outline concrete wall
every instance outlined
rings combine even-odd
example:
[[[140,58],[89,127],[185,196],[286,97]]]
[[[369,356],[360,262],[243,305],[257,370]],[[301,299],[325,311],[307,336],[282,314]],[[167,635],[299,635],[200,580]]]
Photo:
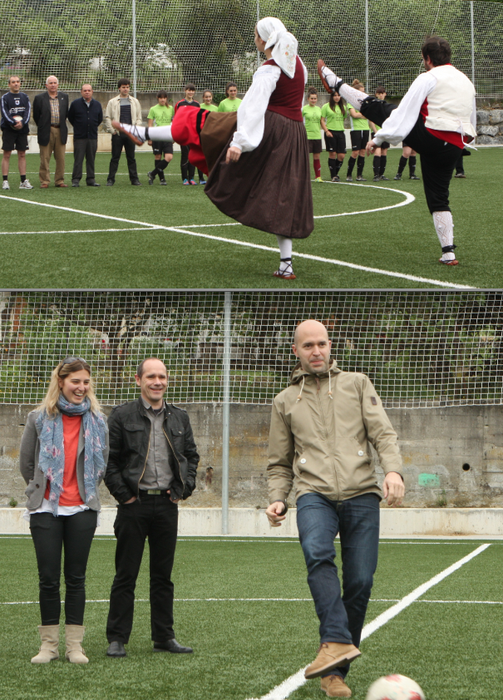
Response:
[[[503,506],[503,433],[502,408],[497,405],[430,409],[391,409],[388,413],[400,439],[407,493],[404,503],[407,507],[437,507],[446,505],[463,508]],[[230,444],[230,506],[236,508],[258,508],[267,506],[266,471],[266,456],[270,411],[269,406],[232,405],[231,409]],[[193,404],[187,406],[201,457],[196,491],[186,505],[194,508],[213,508],[221,505],[222,407],[211,404]],[[31,408],[26,406],[0,405],[0,506],[7,506],[12,498],[23,506],[25,485],[18,471],[19,445],[27,413]],[[102,486],[102,499],[105,506],[115,504],[106,489]],[[382,472],[377,464],[378,473],[382,479]]]

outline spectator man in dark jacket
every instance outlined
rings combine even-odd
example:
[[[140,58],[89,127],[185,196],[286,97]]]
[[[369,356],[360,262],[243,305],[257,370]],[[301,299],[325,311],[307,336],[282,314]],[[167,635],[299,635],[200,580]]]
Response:
[[[124,645],[128,643],[133,621],[135,584],[140,568],[145,541],[148,536],[150,555],[150,596],[153,652],[191,653],[193,649],[181,645],[177,642],[173,628],[173,606],[174,588],[171,578],[177,535],[178,503],[190,496],[194,488],[199,458],[187,412],[162,400],[167,388],[168,376],[164,363],[156,358],[148,358],[139,365],[135,378],[141,392],[140,399],[120,405],[113,410],[109,419],[110,453],[105,480],[106,485],[119,504],[114,527],[117,540],[116,557],[116,575],[111,589],[110,606],[107,624],[108,657],[126,657]]]
[[[56,76],[49,76],[46,81],[47,91],[34,97],[33,108],[33,117],[37,127],[37,139],[40,150],[40,165],[39,176],[41,188],[48,188],[50,181],[49,164],[52,152],[56,161],[55,186],[62,188],[69,187],[64,183],[65,163],[65,155],[68,130],[66,122],[68,110],[68,95],[58,91],[59,82]]]
[[[82,176],[82,168],[85,156],[86,161],[86,186],[98,187],[99,183],[95,182],[95,172],[94,165],[98,139],[98,128],[103,120],[103,113],[101,104],[93,98],[93,87],[89,84],[84,84],[81,89],[81,97],[72,102],[69,109],[68,118],[74,129],[74,164],[72,176],[72,187],[78,187]]]

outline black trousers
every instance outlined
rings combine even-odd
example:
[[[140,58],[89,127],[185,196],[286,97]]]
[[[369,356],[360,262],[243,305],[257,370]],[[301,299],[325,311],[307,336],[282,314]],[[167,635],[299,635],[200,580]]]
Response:
[[[189,155],[190,147],[182,145],[181,148],[181,168],[182,180],[188,179],[193,181],[195,173],[195,166],[189,162]]]
[[[40,606],[42,625],[59,625],[61,604],[60,586],[62,549],[64,548],[64,574],[66,590],[65,601],[65,624],[83,625],[85,604],[85,576],[89,553],[97,522],[97,512],[93,510],[86,510],[71,516],[54,516],[50,513],[38,513],[30,515],[30,529],[35,548],[39,575]]]
[[[146,538],[148,538],[150,557],[150,596],[152,641],[162,643],[175,637],[173,626],[173,606],[174,588],[171,577],[177,539],[178,505],[171,502],[168,497],[142,494],[140,498],[128,505],[119,505],[114,527],[117,542],[115,559],[116,573],[110,594],[110,607],[107,624],[107,637],[109,642],[116,641],[128,642],[133,624],[134,600],[135,585],[139,572]]]
[[[109,168],[108,180],[114,181],[123,147],[125,149],[130,180],[131,182],[138,180],[138,176],[135,155],[135,145],[126,135],[121,133],[121,134],[112,134],[111,151],[111,155],[112,155]]]
[[[447,143],[432,135],[426,128],[420,115],[417,121],[410,133],[406,137],[407,145],[420,154],[423,186],[430,214],[436,211],[450,211],[449,202],[449,187],[455,165],[461,150],[455,145]],[[361,113],[380,127],[397,106],[374,98],[368,98],[361,105]]]
[[[97,139],[74,139],[74,163],[72,175],[72,182],[79,182],[82,177],[82,169],[84,158],[86,159],[86,180],[87,184],[92,184],[95,180],[95,169],[94,165],[95,161],[95,156],[97,149]]]

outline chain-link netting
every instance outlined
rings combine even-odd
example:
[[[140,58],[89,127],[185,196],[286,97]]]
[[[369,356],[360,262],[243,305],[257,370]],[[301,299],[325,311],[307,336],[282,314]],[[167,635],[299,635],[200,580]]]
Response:
[[[227,376],[231,403],[266,404],[287,385],[295,360],[291,352],[291,342],[297,323],[311,317],[324,322],[333,342],[333,355],[342,369],[363,372],[371,377],[387,407],[423,407],[503,403],[502,377],[503,361],[503,292],[407,291],[321,291],[268,291],[144,291],[0,292],[0,403],[35,404],[44,397],[52,368],[67,355],[83,356],[92,367],[99,399],[107,406],[137,397],[134,375],[139,361],[153,355],[163,359],[170,373],[169,400],[182,403],[223,401],[224,381]],[[224,367],[224,347],[230,359]]]
[[[161,88],[178,93],[187,81],[195,82],[199,90],[210,88],[220,97],[228,80],[235,80],[241,93],[248,88],[258,60],[253,40],[254,25],[258,16],[277,15],[298,38],[300,54],[308,67],[312,82],[317,85],[316,62],[321,56],[348,81],[356,77],[368,83],[370,91],[383,82],[390,95],[400,96],[421,70],[420,46],[425,35],[435,32],[445,36],[452,43],[454,64],[474,79],[480,98],[503,97],[503,5],[498,2],[454,0],[319,0],[308,2],[279,2],[275,0],[85,0],[11,0],[0,5],[0,75],[6,88],[8,76],[14,73],[21,75],[23,89],[42,89],[48,75],[54,74],[60,79],[60,89],[78,90],[84,82],[91,82],[96,90],[116,90],[118,77],[132,78],[138,92],[152,92]]]

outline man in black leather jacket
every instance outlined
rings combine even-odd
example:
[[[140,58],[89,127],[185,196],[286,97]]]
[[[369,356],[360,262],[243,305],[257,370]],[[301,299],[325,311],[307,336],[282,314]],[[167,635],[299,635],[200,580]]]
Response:
[[[165,365],[156,358],[148,358],[139,365],[135,379],[141,391],[140,399],[115,407],[109,418],[110,453],[105,480],[107,487],[118,502],[118,510],[114,528],[117,540],[116,557],[116,575],[112,586],[107,627],[108,648],[107,655],[111,657],[126,657],[124,645],[128,643],[133,621],[135,586],[141,563],[145,540],[148,536],[150,555],[150,596],[153,651],[179,653],[192,653],[192,648],[182,646],[176,641],[173,626],[173,605],[174,589],[171,577],[177,534],[178,502],[189,497],[194,489],[199,457],[186,411],[163,401],[167,387],[168,377]]]

